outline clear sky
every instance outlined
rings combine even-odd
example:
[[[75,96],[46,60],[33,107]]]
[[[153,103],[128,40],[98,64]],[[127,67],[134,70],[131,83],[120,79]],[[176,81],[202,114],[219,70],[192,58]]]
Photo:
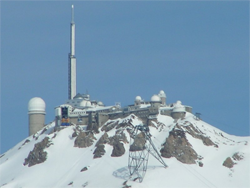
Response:
[[[203,2],[193,1],[160,1],[156,2],[148,1],[121,1],[117,2],[111,1],[55,1],[51,2],[45,1],[36,2],[32,1],[1,1],[1,154],[28,136],[28,120],[27,107],[29,100],[33,97],[42,97],[46,103],[46,124],[54,120],[54,107],[63,103],[67,100],[68,58],[70,38],[71,4],[75,5],[76,41],[77,75],[77,92],[82,93],[88,91],[92,99],[100,100],[107,105],[112,105],[120,101],[123,107],[133,103],[136,96],[140,95],[144,100],[149,100],[153,94],[158,94],[160,90],[164,90],[167,96],[167,103],[173,103],[180,99],[183,104],[193,106],[193,113],[200,112],[203,120],[228,133],[241,136],[249,136],[249,1],[207,1]]]

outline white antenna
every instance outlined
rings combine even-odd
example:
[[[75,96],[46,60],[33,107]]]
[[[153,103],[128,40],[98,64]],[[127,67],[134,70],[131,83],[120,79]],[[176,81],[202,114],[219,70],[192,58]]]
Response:
[[[71,23],[74,23],[74,5],[72,5],[72,12],[70,13],[72,13],[71,17],[72,17]]]

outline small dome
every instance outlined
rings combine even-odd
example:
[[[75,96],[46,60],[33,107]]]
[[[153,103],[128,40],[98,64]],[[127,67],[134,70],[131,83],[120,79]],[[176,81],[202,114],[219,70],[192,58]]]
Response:
[[[140,102],[142,99],[140,96],[136,96],[135,101]]]
[[[184,106],[182,105],[181,101],[177,101],[173,109],[173,112],[185,112],[186,111]]]
[[[43,99],[39,97],[35,97],[31,99],[30,100],[28,104],[28,111],[45,111],[46,105]]]
[[[159,96],[157,95],[153,95],[151,98],[151,102],[161,102],[161,100]]]
[[[164,94],[166,93],[162,90],[160,90],[159,94]]]
[[[104,105],[100,100],[98,103],[99,106],[104,106]]]
[[[89,101],[87,101],[86,104],[87,107],[91,107],[91,102]]]
[[[166,99],[166,95],[164,91],[162,90],[161,90],[158,95],[160,97],[165,97]]]
[[[85,107],[87,102],[88,101],[82,100],[79,105],[82,107]]]

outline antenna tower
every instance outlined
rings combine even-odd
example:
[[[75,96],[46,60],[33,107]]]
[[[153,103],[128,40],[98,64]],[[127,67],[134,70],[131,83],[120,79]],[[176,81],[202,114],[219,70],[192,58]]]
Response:
[[[130,138],[130,144],[129,155],[128,166],[130,175],[130,179],[133,179],[134,181],[139,180],[139,182],[142,182],[146,172],[149,157],[149,153],[155,157],[164,167],[168,167],[167,166],[161,157],[151,139],[151,134],[149,133],[149,129],[147,125],[138,125],[134,127],[135,128],[131,131]]]

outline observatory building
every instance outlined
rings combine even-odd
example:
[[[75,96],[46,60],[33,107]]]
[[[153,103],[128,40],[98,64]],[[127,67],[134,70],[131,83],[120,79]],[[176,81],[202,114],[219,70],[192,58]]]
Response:
[[[43,128],[45,124],[45,114],[46,114],[45,110],[46,106],[44,101],[42,98],[38,97],[31,98],[28,104],[28,108],[29,124],[29,135],[35,134],[35,133]]]
[[[60,105],[55,108],[55,117],[56,127],[64,126],[68,126],[72,124],[82,125],[86,125],[88,130],[96,130],[108,120],[110,119],[121,118],[125,117],[131,114],[135,115],[142,119],[142,121],[146,123],[150,119],[156,118],[159,113],[163,115],[171,116],[175,119],[183,118],[186,112],[192,112],[192,108],[187,106],[183,106],[179,100],[175,103],[167,105],[166,102],[166,94],[162,89],[159,93],[152,96],[150,101],[144,101],[140,96],[136,96],[135,99],[134,104],[121,108],[119,103],[115,105],[111,106],[105,106],[101,101],[91,100],[89,94],[76,94],[76,68],[75,45],[75,34],[74,11],[74,7],[72,4],[72,11],[70,27],[70,48],[68,70],[68,99],[65,104]]]

